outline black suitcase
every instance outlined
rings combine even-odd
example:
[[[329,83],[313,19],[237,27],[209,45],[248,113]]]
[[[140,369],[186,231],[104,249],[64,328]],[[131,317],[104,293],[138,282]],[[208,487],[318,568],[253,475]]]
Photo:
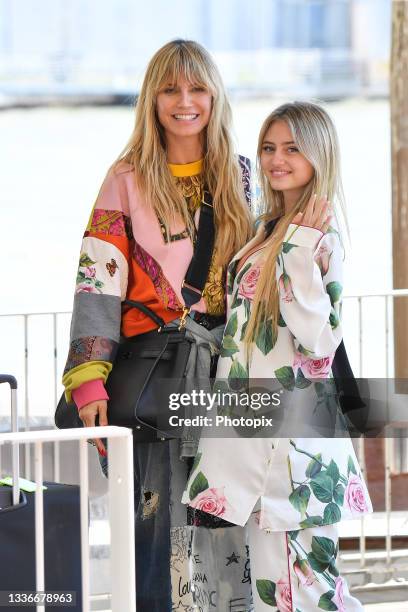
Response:
[[[55,591],[75,592],[76,602],[74,606],[65,606],[67,611],[82,612],[80,513],[80,492],[78,486],[44,482],[47,489],[43,491],[44,514],[44,548],[45,570],[45,588],[46,592]],[[13,487],[2,485],[0,489],[0,591],[36,591],[35,534],[35,493],[18,491],[18,503],[13,505]],[[12,411],[15,412],[16,383],[14,378],[0,374],[0,383],[6,382],[10,384],[12,397]],[[36,605],[0,608],[1,610],[23,610],[27,612],[36,612]],[[59,612],[62,606],[45,605],[45,610]],[[16,415],[13,414],[12,423],[17,423]]]

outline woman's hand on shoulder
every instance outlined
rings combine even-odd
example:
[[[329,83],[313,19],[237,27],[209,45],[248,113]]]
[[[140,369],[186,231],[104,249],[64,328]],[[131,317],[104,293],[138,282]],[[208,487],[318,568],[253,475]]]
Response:
[[[98,420],[99,426],[108,426],[107,411],[107,400],[97,400],[85,405],[79,410],[79,416],[85,427],[95,427],[96,418],[98,415]],[[103,443],[100,439],[95,439],[94,441],[99,453],[104,456],[106,456],[106,449]]]
[[[307,226],[318,230],[325,234],[327,231],[333,215],[330,203],[325,196],[318,199],[315,193],[310,199],[303,213],[296,214],[292,221],[294,224]]]

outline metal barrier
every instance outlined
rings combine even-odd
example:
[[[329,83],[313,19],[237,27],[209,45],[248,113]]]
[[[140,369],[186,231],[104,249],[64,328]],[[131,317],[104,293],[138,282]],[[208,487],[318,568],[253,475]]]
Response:
[[[121,571],[112,571],[112,591],[111,604],[113,612],[136,612],[135,589],[134,520],[133,463],[132,430],[109,426],[104,428],[104,437],[109,438],[109,518],[111,534],[111,560],[112,568],[121,568]],[[35,454],[35,536],[36,558],[36,591],[44,591],[46,586],[44,580],[44,526],[43,503],[43,445],[48,442],[59,443],[77,440],[79,445],[80,469],[80,510],[81,532],[82,588],[83,593],[82,608],[83,612],[90,612],[90,585],[88,511],[88,439],[99,437],[100,431],[97,427],[85,429],[51,430],[0,434],[0,445],[34,444]],[[38,604],[36,609],[40,612],[45,612],[45,606]]]

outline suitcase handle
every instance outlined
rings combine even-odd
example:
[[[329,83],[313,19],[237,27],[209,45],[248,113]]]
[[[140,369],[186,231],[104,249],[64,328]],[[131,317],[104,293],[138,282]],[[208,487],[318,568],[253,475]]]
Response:
[[[12,431],[17,433],[18,429],[17,397],[17,381],[14,376],[5,374],[0,374],[0,384],[4,383],[8,383],[10,387],[11,397],[11,417]],[[13,443],[12,453],[13,475],[13,505],[18,505],[20,497],[19,478],[19,447],[18,443]]]
[[[17,388],[17,381],[15,377],[11,375],[1,374],[0,375],[0,384],[4,383],[8,383],[9,384],[11,389],[16,390]]]
[[[6,507],[0,507],[0,514],[1,516],[4,512],[5,513],[17,510],[27,505],[27,498],[25,494],[21,489],[19,492],[19,499],[17,503]],[[6,485],[1,485],[4,486],[8,486]]]

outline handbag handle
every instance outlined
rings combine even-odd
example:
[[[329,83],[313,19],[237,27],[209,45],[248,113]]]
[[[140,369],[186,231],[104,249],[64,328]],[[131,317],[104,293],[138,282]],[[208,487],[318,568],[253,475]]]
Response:
[[[152,310],[144,304],[138,301],[126,299],[122,302],[131,307],[136,308],[142,312],[155,322],[159,327],[165,327],[165,321],[158,315]]]

